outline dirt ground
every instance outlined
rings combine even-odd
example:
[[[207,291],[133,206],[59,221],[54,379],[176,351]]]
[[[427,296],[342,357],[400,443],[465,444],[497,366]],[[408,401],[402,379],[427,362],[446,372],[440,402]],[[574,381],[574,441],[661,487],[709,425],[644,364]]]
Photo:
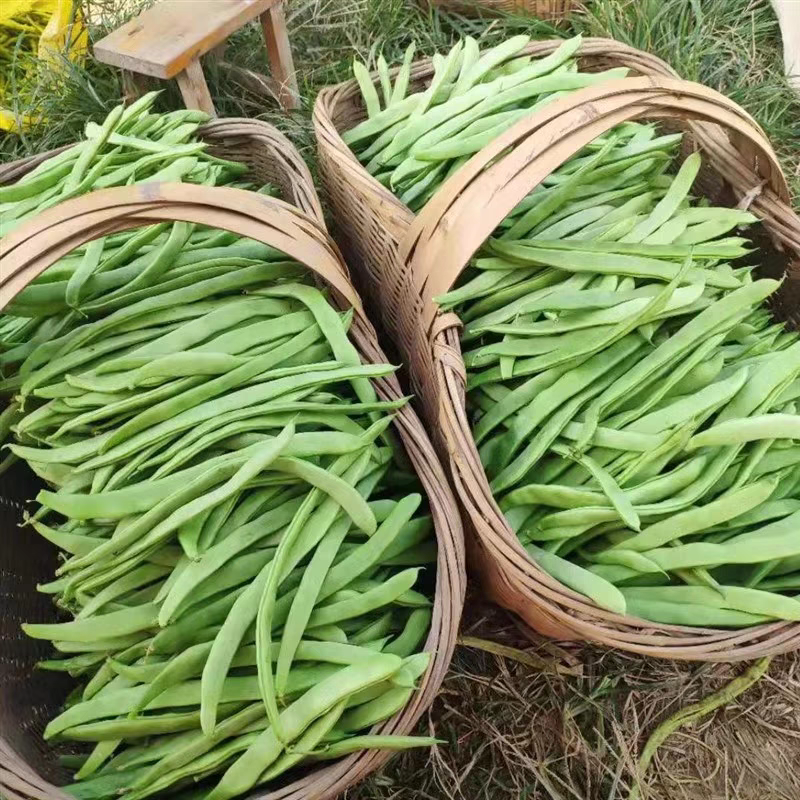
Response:
[[[639,752],[655,726],[678,710],[713,693],[742,671],[742,665],[685,664],[648,659],[595,647],[542,641],[532,644],[521,636],[510,615],[468,597],[461,639],[478,636],[525,650],[529,663],[488,653],[473,646],[459,645],[449,676],[430,714],[420,723],[420,731],[448,741],[429,753],[410,753],[394,759],[386,770],[346,795],[350,800],[578,800],[629,800]],[[766,677],[731,704],[672,735],[659,749],[641,788],[641,800],[797,800],[800,796],[800,655],[774,658]]]

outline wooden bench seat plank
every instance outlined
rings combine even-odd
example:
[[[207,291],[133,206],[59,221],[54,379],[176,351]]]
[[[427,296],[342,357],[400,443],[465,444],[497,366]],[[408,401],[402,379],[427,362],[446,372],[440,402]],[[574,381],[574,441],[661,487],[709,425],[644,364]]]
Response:
[[[162,0],[105,37],[94,46],[94,54],[99,61],[139,73],[163,79],[174,77],[185,70],[189,65],[221,43],[232,33],[249,21],[263,14],[280,0]],[[191,13],[187,13],[187,6],[191,7]]]

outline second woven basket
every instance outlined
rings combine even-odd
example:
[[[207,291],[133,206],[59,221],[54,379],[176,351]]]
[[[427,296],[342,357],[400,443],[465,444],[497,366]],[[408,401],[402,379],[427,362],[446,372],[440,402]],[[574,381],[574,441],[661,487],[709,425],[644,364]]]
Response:
[[[622,79],[575,92],[524,119],[481,151],[439,189],[417,218],[367,174],[351,154],[344,158],[339,134],[359,120],[351,84],[333,88],[317,103],[316,118],[325,185],[336,207],[343,241],[365,281],[382,299],[383,319],[412,367],[414,383],[471,523],[472,564],[482,577],[489,596],[516,613],[534,630],[561,639],[583,639],[658,657],[715,661],[747,659],[800,646],[800,624],[780,622],[733,632],[663,625],[606,612],[545,574],[527,556],[494,500],[471,433],[465,406],[465,370],[460,348],[458,317],[440,312],[432,298],[448,291],[488,236],[523,197],[583,146],[622,121],[652,119],[671,128],[687,128],[686,144],[703,152],[705,165],[696,186],[717,205],[735,205],[744,199],[764,224],[771,263],[788,270],[800,251],[800,222],[790,207],[788,189],[774,153],[759,127],[746,113],[718,93],[698,85],[677,80],[664,63],[612,42],[586,41],[580,53],[593,67],[626,64],[652,77]],[[795,322],[798,288],[791,278],[785,282],[775,307],[780,318]],[[415,77],[431,74],[420,66]]]

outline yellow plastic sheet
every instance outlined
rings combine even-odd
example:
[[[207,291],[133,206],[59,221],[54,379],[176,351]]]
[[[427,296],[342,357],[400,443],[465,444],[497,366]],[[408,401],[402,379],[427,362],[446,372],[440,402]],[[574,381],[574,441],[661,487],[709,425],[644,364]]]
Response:
[[[74,61],[82,59],[86,55],[88,48],[88,33],[84,24],[77,11],[73,6],[74,0],[58,0],[56,7],[51,17],[39,40],[38,55],[40,60],[50,62],[52,66],[63,65],[62,54]]]
[[[48,15],[52,14],[59,4],[59,0],[4,0],[0,5],[0,25],[4,24],[8,21],[20,16],[26,15],[33,11],[40,11]]]
[[[0,60],[7,59],[9,63],[14,53],[5,51],[16,47],[17,36],[23,35],[27,37],[25,44],[28,50],[35,51],[39,62],[47,64],[50,70],[63,70],[66,66],[65,59],[76,62],[84,58],[88,49],[88,33],[73,0],[1,0],[0,5]],[[0,130],[15,131],[20,121],[6,106],[10,105],[7,94],[12,88],[0,80]],[[16,86],[18,97],[24,97],[25,82],[37,80],[35,66],[21,77]],[[23,115],[21,122],[24,126],[29,120]]]

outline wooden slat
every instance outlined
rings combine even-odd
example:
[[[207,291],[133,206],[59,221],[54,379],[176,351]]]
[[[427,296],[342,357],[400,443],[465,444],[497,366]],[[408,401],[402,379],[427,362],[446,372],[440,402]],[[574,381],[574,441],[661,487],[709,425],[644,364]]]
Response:
[[[185,70],[189,63],[208,52],[247,22],[259,16],[275,5],[277,0],[166,0],[161,1],[109,34],[94,46],[94,55],[99,61],[136,72],[160,78],[171,78]]]
[[[297,83],[286,25],[283,3],[279,2],[261,16],[263,30],[272,76],[278,88],[278,98],[281,105],[284,109],[294,109],[299,108],[299,96]]]
[[[188,109],[197,109],[203,111],[213,117],[216,115],[212,99],[199,60],[193,60],[184,71],[175,76],[185,104]]]

